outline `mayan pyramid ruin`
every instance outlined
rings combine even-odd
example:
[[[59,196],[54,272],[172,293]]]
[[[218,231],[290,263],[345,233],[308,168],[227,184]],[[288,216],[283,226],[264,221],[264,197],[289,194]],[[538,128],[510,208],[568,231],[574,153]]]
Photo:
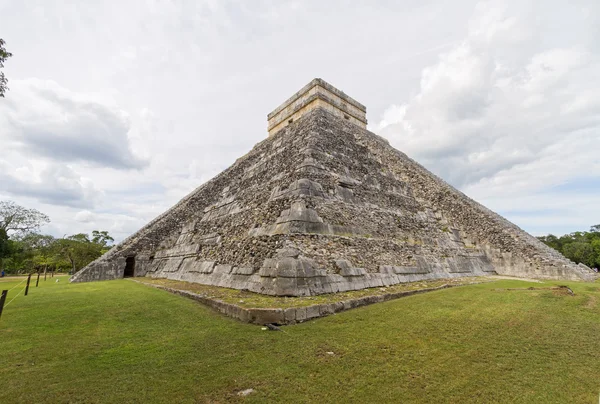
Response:
[[[80,282],[142,276],[173,279],[282,296],[305,296],[375,287],[429,279],[497,274],[545,279],[590,280],[596,276],[589,268],[573,263],[516,226],[463,194],[390,145],[386,140],[366,130],[366,107],[321,79],[315,79],[268,115],[268,137],[223,172],[191,193],[170,209],[73,276],[71,281]]]

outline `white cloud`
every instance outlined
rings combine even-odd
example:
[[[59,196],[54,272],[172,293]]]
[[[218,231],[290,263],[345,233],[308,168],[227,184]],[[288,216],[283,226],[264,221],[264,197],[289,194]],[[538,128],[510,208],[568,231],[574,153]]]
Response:
[[[3,127],[0,139],[11,144],[25,153],[63,162],[83,162],[96,165],[121,169],[141,168],[147,163],[131,152],[128,137],[130,126],[128,117],[125,112],[85,94],[75,93],[60,86],[55,82],[36,79],[11,81],[11,95],[0,108],[0,121]]]
[[[74,218],[77,222],[86,223],[93,223],[95,215],[91,212],[88,210],[84,210],[77,212],[74,217]]]
[[[513,2],[491,1],[478,5],[470,23],[468,36],[455,48],[441,55],[436,63],[423,69],[419,91],[404,103],[394,103],[384,114],[379,125],[381,134],[390,139],[391,143],[465,191],[485,203],[502,200],[504,204],[495,204],[496,209],[510,212],[510,199],[524,203],[521,209],[536,210],[532,203],[541,202],[534,195],[544,192],[545,199],[560,201],[560,196],[548,191],[553,187],[583,178],[600,177],[600,164],[597,152],[600,148],[600,89],[600,53],[594,53],[594,35],[588,36],[595,29],[586,24],[576,10],[555,10],[564,13],[562,24],[580,32],[575,41],[559,47],[561,32],[556,32],[554,17],[544,13],[544,3],[531,3],[535,6],[527,10]],[[579,202],[592,206],[600,201],[596,193]],[[545,218],[549,231],[557,219],[548,214]],[[562,214],[576,216],[580,206]],[[587,217],[591,221],[600,217]]]
[[[39,170],[32,166],[24,166],[14,169],[7,164],[0,161],[0,184],[2,184],[2,192],[14,196],[34,198],[43,203],[74,207],[92,207],[98,192],[91,182],[80,176],[68,166],[53,163],[43,164]],[[10,174],[11,170],[14,174]]]

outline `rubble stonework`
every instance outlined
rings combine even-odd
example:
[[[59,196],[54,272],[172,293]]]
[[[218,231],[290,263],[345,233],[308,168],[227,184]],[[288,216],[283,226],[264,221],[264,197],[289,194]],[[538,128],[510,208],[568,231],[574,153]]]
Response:
[[[135,257],[135,276],[158,277],[246,290],[270,295],[305,296],[383,286],[419,280],[496,274],[547,279],[590,280],[595,278],[594,272],[570,261],[505,219],[469,198],[390,145],[386,140],[318,106],[258,144],[230,167],[183,199],[179,203],[73,276],[73,282],[123,278],[127,258]]]

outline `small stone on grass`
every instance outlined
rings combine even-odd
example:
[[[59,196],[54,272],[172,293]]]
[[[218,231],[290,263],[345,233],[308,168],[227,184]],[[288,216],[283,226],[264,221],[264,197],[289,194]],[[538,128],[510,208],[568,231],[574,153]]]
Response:
[[[246,389],[238,392],[237,395],[240,396],[246,396],[254,392],[254,389],[250,388],[251,389]]]

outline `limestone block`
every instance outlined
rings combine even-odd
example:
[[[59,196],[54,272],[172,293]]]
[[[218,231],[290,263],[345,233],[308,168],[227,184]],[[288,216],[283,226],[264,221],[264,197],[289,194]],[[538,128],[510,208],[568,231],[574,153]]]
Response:
[[[255,272],[254,268],[250,267],[240,267],[236,266],[235,268],[234,266],[231,272],[232,274],[241,275],[251,275]]]
[[[307,316],[307,308],[305,307],[299,307],[295,309],[295,318],[297,322],[300,322],[305,321],[308,319]]]
[[[337,198],[347,203],[354,203],[355,201],[353,190],[348,188],[337,185],[336,188],[336,194]]]
[[[294,278],[298,276],[298,269],[302,267],[302,262],[297,259],[289,257],[285,257],[281,258],[276,258],[276,270],[277,268],[276,275],[278,277],[292,277]]]
[[[258,274],[262,277],[276,278],[277,274],[277,268],[273,265],[274,266],[269,266],[263,265],[259,270]]]
[[[251,321],[249,310],[245,309],[242,308],[239,313],[239,317],[238,317],[241,321],[246,323],[250,323]]]
[[[190,272],[196,272],[204,274],[208,274],[212,273],[215,266],[215,262],[213,261],[198,261],[194,268],[189,269]]]
[[[347,278],[350,282],[347,283],[348,287],[348,290],[360,290],[365,288],[372,287],[368,282],[365,275],[365,277],[351,277]]]
[[[423,271],[423,273],[431,272],[432,267],[423,257],[419,256],[420,257],[416,257],[417,265],[418,268]]]
[[[326,197],[322,187],[319,183],[306,178],[302,178],[293,182],[287,187],[283,187],[277,186],[272,190],[270,200],[278,199],[284,197],[295,197],[304,195],[323,198]]]
[[[322,304],[320,305],[319,306],[319,310],[320,316],[325,316],[330,315],[335,313],[335,305],[333,304]]]
[[[311,169],[319,171],[325,171],[325,166],[312,157],[306,157],[303,161],[298,167],[297,170],[307,169]]]
[[[213,246],[218,245],[221,241],[221,237],[219,234],[215,233],[208,233],[210,234],[205,234],[196,236],[195,238],[196,242],[200,245],[209,246]]]
[[[286,324],[292,324],[296,322],[296,313],[297,309],[295,308],[288,308],[284,310],[284,319]]]
[[[283,324],[285,320],[284,313],[283,309],[253,309],[250,315],[251,319],[251,322],[262,325],[267,324]]]
[[[345,269],[349,269],[352,267],[351,262],[345,259],[338,259],[334,260],[335,267],[340,271]]]
[[[349,267],[351,268],[345,268],[340,271],[340,275],[344,276],[345,277],[352,277],[365,276],[367,273],[365,269],[361,268]]]
[[[320,316],[320,309],[319,305],[312,305],[314,306],[309,306],[305,308],[306,310],[306,317],[307,321],[309,319],[316,318]]]
[[[322,223],[323,221],[319,216],[317,212],[313,209],[307,208],[304,201],[296,201],[292,203],[291,208],[283,211],[279,217],[276,222],[277,224],[290,222],[295,221],[305,222]]]
[[[277,277],[273,285],[274,294],[278,296],[292,296],[296,295],[298,287],[296,278],[289,278]]]
[[[193,233],[189,232],[185,232],[183,229],[182,232],[176,242],[176,245],[183,244],[188,244],[192,241],[193,235]]]
[[[179,268],[179,272],[184,273],[188,273],[189,271],[193,271],[195,267],[197,264],[196,258],[194,257],[188,257],[184,258],[182,263],[180,267]]]
[[[183,260],[182,258],[168,258],[166,259],[166,263],[161,271],[166,272],[176,272],[178,271],[181,264],[182,264]]]

